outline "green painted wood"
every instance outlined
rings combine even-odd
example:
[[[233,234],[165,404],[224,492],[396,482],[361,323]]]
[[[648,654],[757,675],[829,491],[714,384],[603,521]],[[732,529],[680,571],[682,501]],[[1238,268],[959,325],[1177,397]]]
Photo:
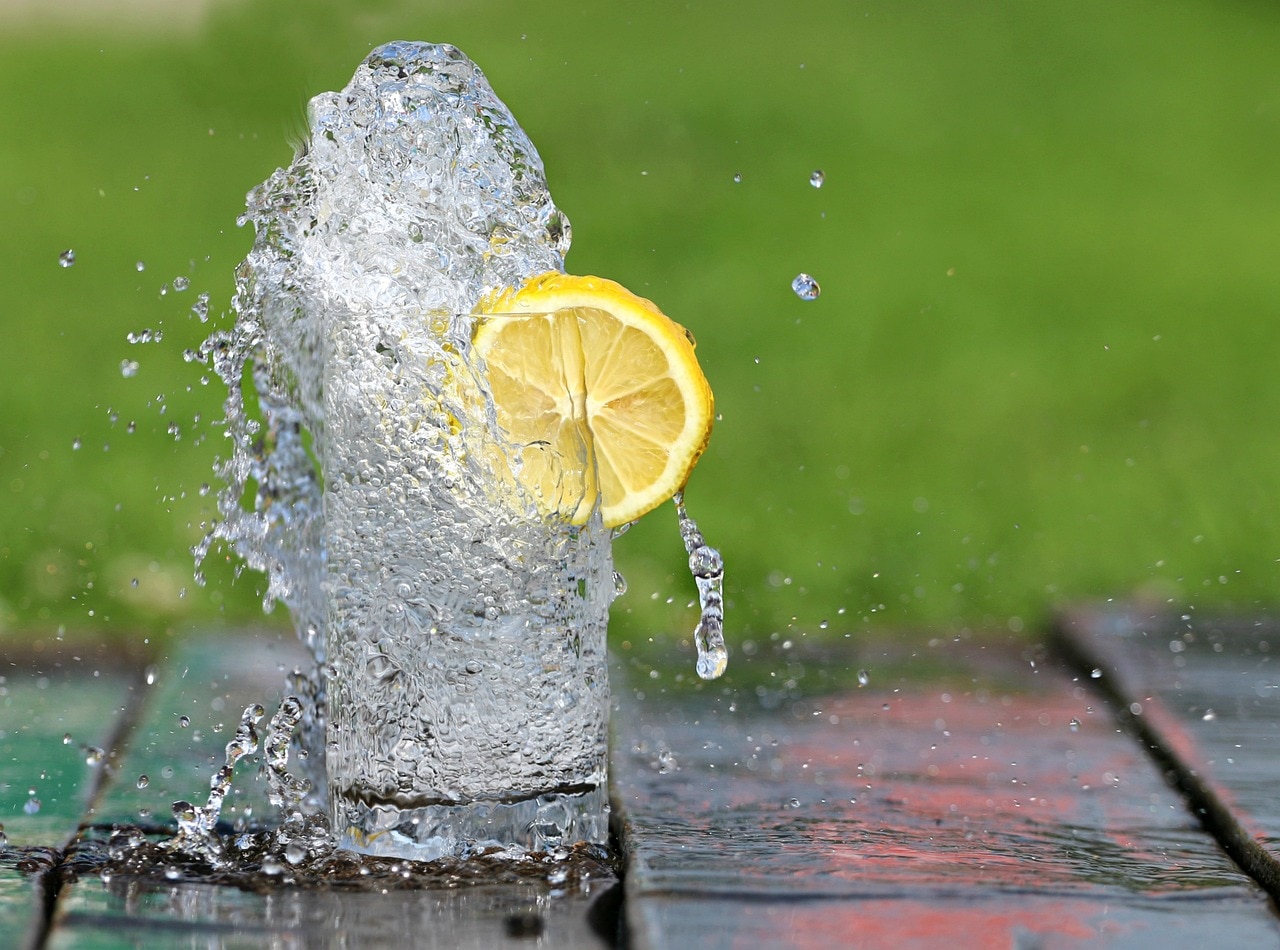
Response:
[[[85,816],[93,792],[108,778],[117,761],[113,754],[123,718],[132,704],[132,692],[142,660],[128,651],[88,643],[74,646],[57,642],[24,644],[21,651],[12,645],[0,664],[0,819],[7,847],[0,852],[0,946],[17,948],[41,933],[50,882],[43,877],[56,867],[62,848],[70,842]]]
[[[598,929],[609,926],[612,877],[603,877],[580,890],[528,884],[358,893],[340,888],[266,887],[261,894],[186,879],[170,884],[86,875],[62,888],[49,945],[54,948],[328,946],[490,947],[531,944],[573,948],[608,946]],[[284,692],[285,672],[306,659],[293,638],[285,633],[230,638],[187,637],[156,663],[145,706],[127,746],[114,784],[102,796],[95,819],[105,824],[148,816],[164,820],[175,797],[203,803],[209,781],[245,705],[261,701],[269,718]],[[238,769],[224,816],[233,821],[249,804],[255,817],[272,817],[252,764],[247,758]],[[137,775],[146,773],[150,781],[138,789]]]
[[[488,948],[529,945],[594,949],[609,945],[590,927],[589,910],[595,894],[551,898],[545,888],[526,886],[476,887],[447,890],[394,891],[386,894],[282,888],[268,895],[188,882],[158,889],[83,880],[66,897],[50,947],[60,950],[84,950],[120,947],[166,948],[295,946],[300,947],[343,947]]]
[[[1280,932],[1262,891],[1230,862],[1196,823],[1138,744],[1119,728],[1110,708],[1088,688],[1019,646],[1008,649],[939,642],[900,663],[871,662],[869,652],[736,658],[738,679],[719,684],[673,683],[668,671],[630,670],[630,685],[616,689],[614,779],[627,855],[627,918],[633,945],[644,948],[763,945],[900,947],[907,946],[1202,946],[1206,933],[1218,934],[1225,945],[1278,945]],[[869,667],[868,685],[856,686],[857,668]]]
[[[129,738],[127,753],[114,781],[102,797],[93,820],[100,823],[171,821],[171,804],[180,798],[201,805],[208,799],[210,778],[224,760],[226,743],[233,737],[246,706],[260,702],[266,713],[260,724],[263,729],[283,698],[287,671],[306,662],[305,651],[288,631],[264,631],[230,636],[223,634],[188,634],[152,662],[148,671],[145,708]],[[257,775],[257,754],[240,762],[223,814],[231,822],[241,815],[264,815],[266,808],[265,785]]]

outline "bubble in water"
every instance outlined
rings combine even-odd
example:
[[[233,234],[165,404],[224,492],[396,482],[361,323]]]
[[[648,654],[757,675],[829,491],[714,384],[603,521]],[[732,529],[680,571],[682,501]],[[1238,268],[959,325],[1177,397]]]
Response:
[[[1103,676],[1103,671],[1099,668],[1093,668],[1090,674],[1091,678],[1095,679],[1099,679]]]
[[[189,717],[185,715],[181,715],[178,720],[180,727],[185,728],[189,727],[191,721]]]
[[[99,747],[93,746],[88,746],[84,748],[86,765],[95,766],[101,764],[105,757],[105,751]]]
[[[23,807],[24,813],[30,816],[38,813],[41,808],[41,802],[32,792]]]
[[[172,282],[172,287],[175,292],[181,292],[187,290],[191,284],[187,277],[180,276],[174,278]]]
[[[69,745],[73,742],[73,738],[72,734],[68,732],[64,734],[62,741],[64,745]]]
[[[136,787],[139,789],[143,789],[149,786],[149,778],[145,773],[138,776],[136,783]]]
[[[295,841],[286,846],[284,853],[284,857],[290,864],[295,865],[299,864],[306,858],[307,852],[307,848],[305,844],[301,842]]]
[[[742,182],[743,176],[739,173],[735,173],[732,179],[735,184]]]
[[[0,824],[0,849],[6,848],[8,844],[7,834],[5,832],[3,824]]]
[[[59,254],[58,261],[60,266],[64,268],[68,268],[74,265],[76,261],[76,252],[72,249],[66,249]]]
[[[860,686],[866,686],[869,682],[869,675],[868,671],[864,669],[860,669],[857,673],[857,681]]]
[[[82,440],[80,437],[76,437],[72,443],[72,450],[79,450],[82,446]]]
[[[146,263],[140,260],[136,262],[135,267],[136,271],[141,272],[145,271]]]
[[[139,369],[139,363],[133,360],[125,359],[120,362],[120,368],[122,376],[126,378],[130,378],[135,377]]]
[[[1078,732],[1081,725],[1080,719],[1076,718],[1072,718],[1069,723],[1069,727],[1072,732]]]
[[[809,178],[810,185],[815,188],[821,188],[825,181],[825,175],[823,171],[819,169],[812,172]]]
[[[819,284],[811,275],[802,272],[793,279],[791,286],[794,293],[802,300],[809,301],[817,299],[821,291]]]

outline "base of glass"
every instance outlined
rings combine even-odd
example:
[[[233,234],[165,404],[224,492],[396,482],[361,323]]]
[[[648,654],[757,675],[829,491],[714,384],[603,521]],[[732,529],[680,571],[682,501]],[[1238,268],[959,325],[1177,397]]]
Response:
[[[493,846],[517,853],[552,850],[583,842],[606,845],[609,837],[609,800],[605,784],[584,791],[552,792],[513,802],[480,801],[459,805],[434,805],[406,808],[383,804],[373,805],[345,798],[334,790],[334,833],[339,847],[369,855],[427,861],[451,857],[466,857]]]

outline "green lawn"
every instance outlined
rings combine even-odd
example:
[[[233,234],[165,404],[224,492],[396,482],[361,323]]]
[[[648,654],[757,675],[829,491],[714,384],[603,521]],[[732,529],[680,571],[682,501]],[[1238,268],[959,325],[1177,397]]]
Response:
[[[220,448],[220,384],[181,357],[221,321],[250,235],[234,226],[247,190],[290,159],[308,96],[342,86],[370,47],[395,37],[454,42],[480,63],[538,146],[575,235],[570,270],[615,277],[693,329],[723,417],[688,492],[690,508],[727,559],[730,640],[859,634],[869,627],[1032,629],[1057,602],[1142,594],[1181,610],[1268,609],[1280,602],[1280,389],[1273,372],[1280,335],[1280,7],[1256,2],[1075,3],[915,0],[607,4],[597,3],[247,2],[226,0],[197,29],[169,28],[162,15],[43,24],[0,19],[0,195],[4,304],[0,317],[0,636],[105,628],[139,632],[259,619],[259,579],[218,564],[198,589],[188,552],[212,506],[200,492]],[[615,546],[631,590],[617,605],[617,636],[635,639],[688,629],[692,594],[672,511],[656,511]],[[803,303],[788,287],[802,269],[822,282],[821,298]],[[127,333],[163,329],[163,342],[130,345]],[[210,295],[210,324],[190,316],[199,292]],[[181,275],[191,289],[160,293]]]

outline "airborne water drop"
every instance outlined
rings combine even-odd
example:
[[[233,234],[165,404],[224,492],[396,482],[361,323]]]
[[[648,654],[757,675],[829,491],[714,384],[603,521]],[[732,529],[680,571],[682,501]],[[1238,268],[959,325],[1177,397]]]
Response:
[[[802,300],[809,301],[817,299],[821,291],[819,284],[811,275],[802,272],[793,279],[791,286],[794,293]]]

